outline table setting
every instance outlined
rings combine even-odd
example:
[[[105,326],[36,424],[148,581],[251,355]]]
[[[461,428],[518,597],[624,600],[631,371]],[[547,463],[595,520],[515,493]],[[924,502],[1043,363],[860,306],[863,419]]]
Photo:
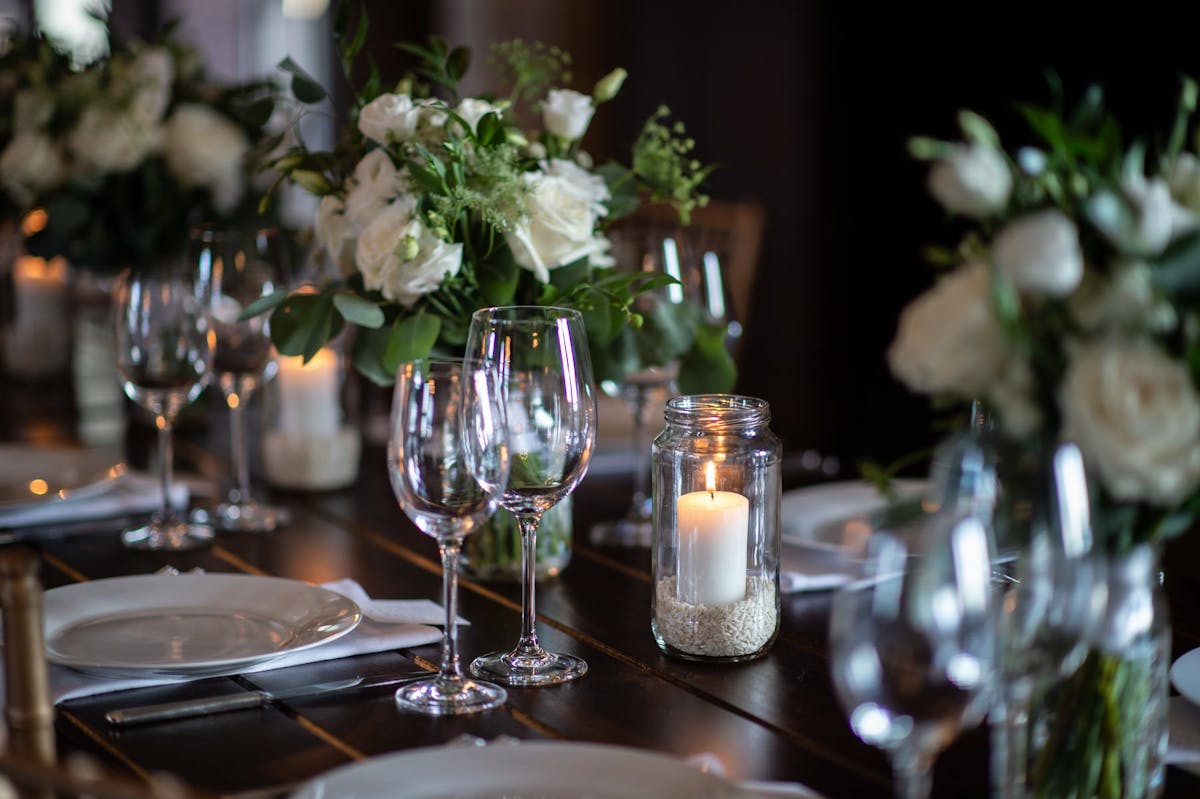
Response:
[[[689,225],[710,202],[698,144],[665,105],[647,115],[625,159],[599,163],[583,145],[596,112],[620,101],[629,73],[613,67],[581,91],[564,50],[515,40],[491,49],[496,92],[464,88],[472,53],[437,37],[398,46],[413,71],[382,77],[367,46],[367,15],[345,5],[332,21],[353,105],[336,146],[299,123],[336,107],[338,96],[289,56],[274,80],[210,83],[182,41],[126,42],[82,70],[35,36],[0,53],[17,78],[0,96],[15,125],[0,134],[4,268],[25,284],[5,325],[0,443],[0,613],[3,617],[3,705],[10,736],[0,772],[33,797],[40,778],[80,795],[318,799],[325,796],[766,797],[1180,797],[1200,794],[1199,544],[1189,534],[1200,508],[1200,338],[1191,301],[1200,249],[1200,168],[1186,141],[1199,93],[1187,80],[1163,152],[1120,144],[1116,119],[1090,94],[1071,115],[1029,106],[1024,116],[1039,144],[1009,152],[983,116],[960,114],[961,141],[914,137],[909,154],[930,166],[928,190],[963,238],[933,254],[944,274],[902,310],[885,360],[895,379],[948,413],[931,451],[853,472],[772,432],[793,408],[787,397],[737,394],[744,327],[728,303],[726,253]],[[102,300],[105,323],[79,341],[54,343],[41,373],[30,316],[84,314],[58,296],[79,272]],[[85,410],[99,387],[123,391],[122,441],[93,442]],[[280,211],[286,190],[303,193],[312,212],[298,231]],[[389,394],[387,421],[364,419],[360,393]],[[630,402],[606,442],[601,394]],[[16,169],[36,155],[53,169]]]

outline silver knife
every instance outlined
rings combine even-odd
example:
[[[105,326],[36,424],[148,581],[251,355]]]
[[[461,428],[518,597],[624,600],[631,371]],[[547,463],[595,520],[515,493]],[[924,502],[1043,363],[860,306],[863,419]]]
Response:
[[[435,672],[423,671],[404,675],[383,675],[365,678],[359,676],[341,680],[305,685],[277,691],[258,690],[241,693],[172,702],[108,711],[105,715],[107,722],[114,727],[124,727],[259,707],[272,703],[293,699],[317,696],[346,691],[393,685],[435,676]]]

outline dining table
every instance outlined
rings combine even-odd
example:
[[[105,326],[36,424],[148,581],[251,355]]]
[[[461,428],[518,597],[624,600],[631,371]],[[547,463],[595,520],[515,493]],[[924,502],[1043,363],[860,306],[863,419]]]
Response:
[[[54,726],[60,763],[83,752],[117,775],[139,782],[163,771],[206,793],[242,798],[284,796],[331,769],[399,751],[469,740],[563,741],[608,744],[718,764],[732,780],[798,782],[827,797],[891,797],[893,781],[886,755],[856,738],[833,687],[828,631],[832,593],[827,590],[783,594],[779,636],[763,658],[741,663],[696,662],[666,656],[651,633],[651,557],[648,547],[593,545],[586,533],[593,522],[620,514],[628,504],[631,476],[618,470],[588,474],[574,493],[574,535],[572,559],[560,575],[537,584],[538,633],[546,648],[582,657],[590,668],[579,680],[552,687],[508,688],[508,702],[496,710],[464,716],[427,716],[398,710],[391,687],[371,688],[272,703],[262,707],[115,730],[104,715],[117,708],[435,668],[441,651],[437,643],[247,674],[235,674],[67,700],[56,705]],[[258,482],[255,489],[291,513],[288,525],[267,534],[219,534],[210,547],[190,552],[162,553],[127,550],[119,540],[121,520],[9,530],[5,538],[31,547],[39,554],[44,589],[165,569],[274,576],[314,584],[347,578],[357,581],[372,598],[437,599],[443,586],[436,544],[410,524],[390,491],[384,447],[367,437],[356,482],[344,489],[320,493],[277,491]],[[6,382],[0,392],[0,440],[42,446],[77,444],[77,413],[67,381],[47,385]],[[521,614],[520,584],[461,576],[459,646],[465,662],[481,653],[509,648],[516,640]],[[1174,634],[1173,657],[1200,646],[1200,533],[1173,541],[1162,560]],[[938,797],[989,796],[989,734],[985,723],[962,732],[935,762],[933,794]],[[207,422],[221,417],[219,398],[210,398],[191,423],[182,424],[176,454],[182,471],[216,482],[227,475],[224,431]],[[832,475],[791,454],[784,457],[784,489],[829,480]],[[1165,797],[1200,797],[1200,776],[1174,765],[1167,769]],[[148,450],[153,432],[135,417],[126,440],[131,451]]]

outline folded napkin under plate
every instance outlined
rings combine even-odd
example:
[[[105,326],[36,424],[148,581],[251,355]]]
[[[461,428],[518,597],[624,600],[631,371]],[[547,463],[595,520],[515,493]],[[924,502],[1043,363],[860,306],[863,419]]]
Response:
[[[60,499],[52,498],[43,502],[25,503],[9,508],[0,509],[0,528],[18,529],[53,524],[61,524],[148,513],[158,509],[161,504],[161,487],[159,477],[139,472],[127,471],[95,490],[80,496]],[[186,507],[190,495],[186,483],[176,481],[172,486],[170,498],[173,507]]]
[[[246,674],[347,657],[431,644],[441,640],[443,633],[429,622],[444,623],[444,610],[431,600],[371,600],[359,584],[351,580],[340,580],[321,586],[348,597],[359,604],[363,617],[360,623],[347,634],[325,643],[222,672],[176,675],[153,673],[146,676],[112,675],[82,671],[55,664],[49,666],[51,699],[56,703],[87,696],[130,689],[185,682],[222,673]]]

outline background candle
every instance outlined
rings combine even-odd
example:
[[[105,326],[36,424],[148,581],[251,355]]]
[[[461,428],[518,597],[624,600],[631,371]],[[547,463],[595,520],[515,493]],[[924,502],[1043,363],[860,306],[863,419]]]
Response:
[[[684,494],[678,498],[676,508],[678,533],[677,594],[679,599],[690,604],[718,605],[736,602],[744,599],[746,587],[749,499],[735,492],[715,490],[715,464],[709,463],[706,468],[706,490]]]
[[[27,378],[43,378],[65,373],[70,354],[70,321],[67,286],[67,266],[65,260],[58,258],[47,261],[39,257],[21,256],[13,263],[13,285],[15,304],[15,317],[4,333],[4,367],[13,376]]]
[[[306,438],[335,435],[341,426],[341,412],[340,391],[341,379],[337,354],[329,349],[321,349],[306,365],[301,357],[285,357],[279,359],[278,382],[279,410],[278,431],[287,435]]]

